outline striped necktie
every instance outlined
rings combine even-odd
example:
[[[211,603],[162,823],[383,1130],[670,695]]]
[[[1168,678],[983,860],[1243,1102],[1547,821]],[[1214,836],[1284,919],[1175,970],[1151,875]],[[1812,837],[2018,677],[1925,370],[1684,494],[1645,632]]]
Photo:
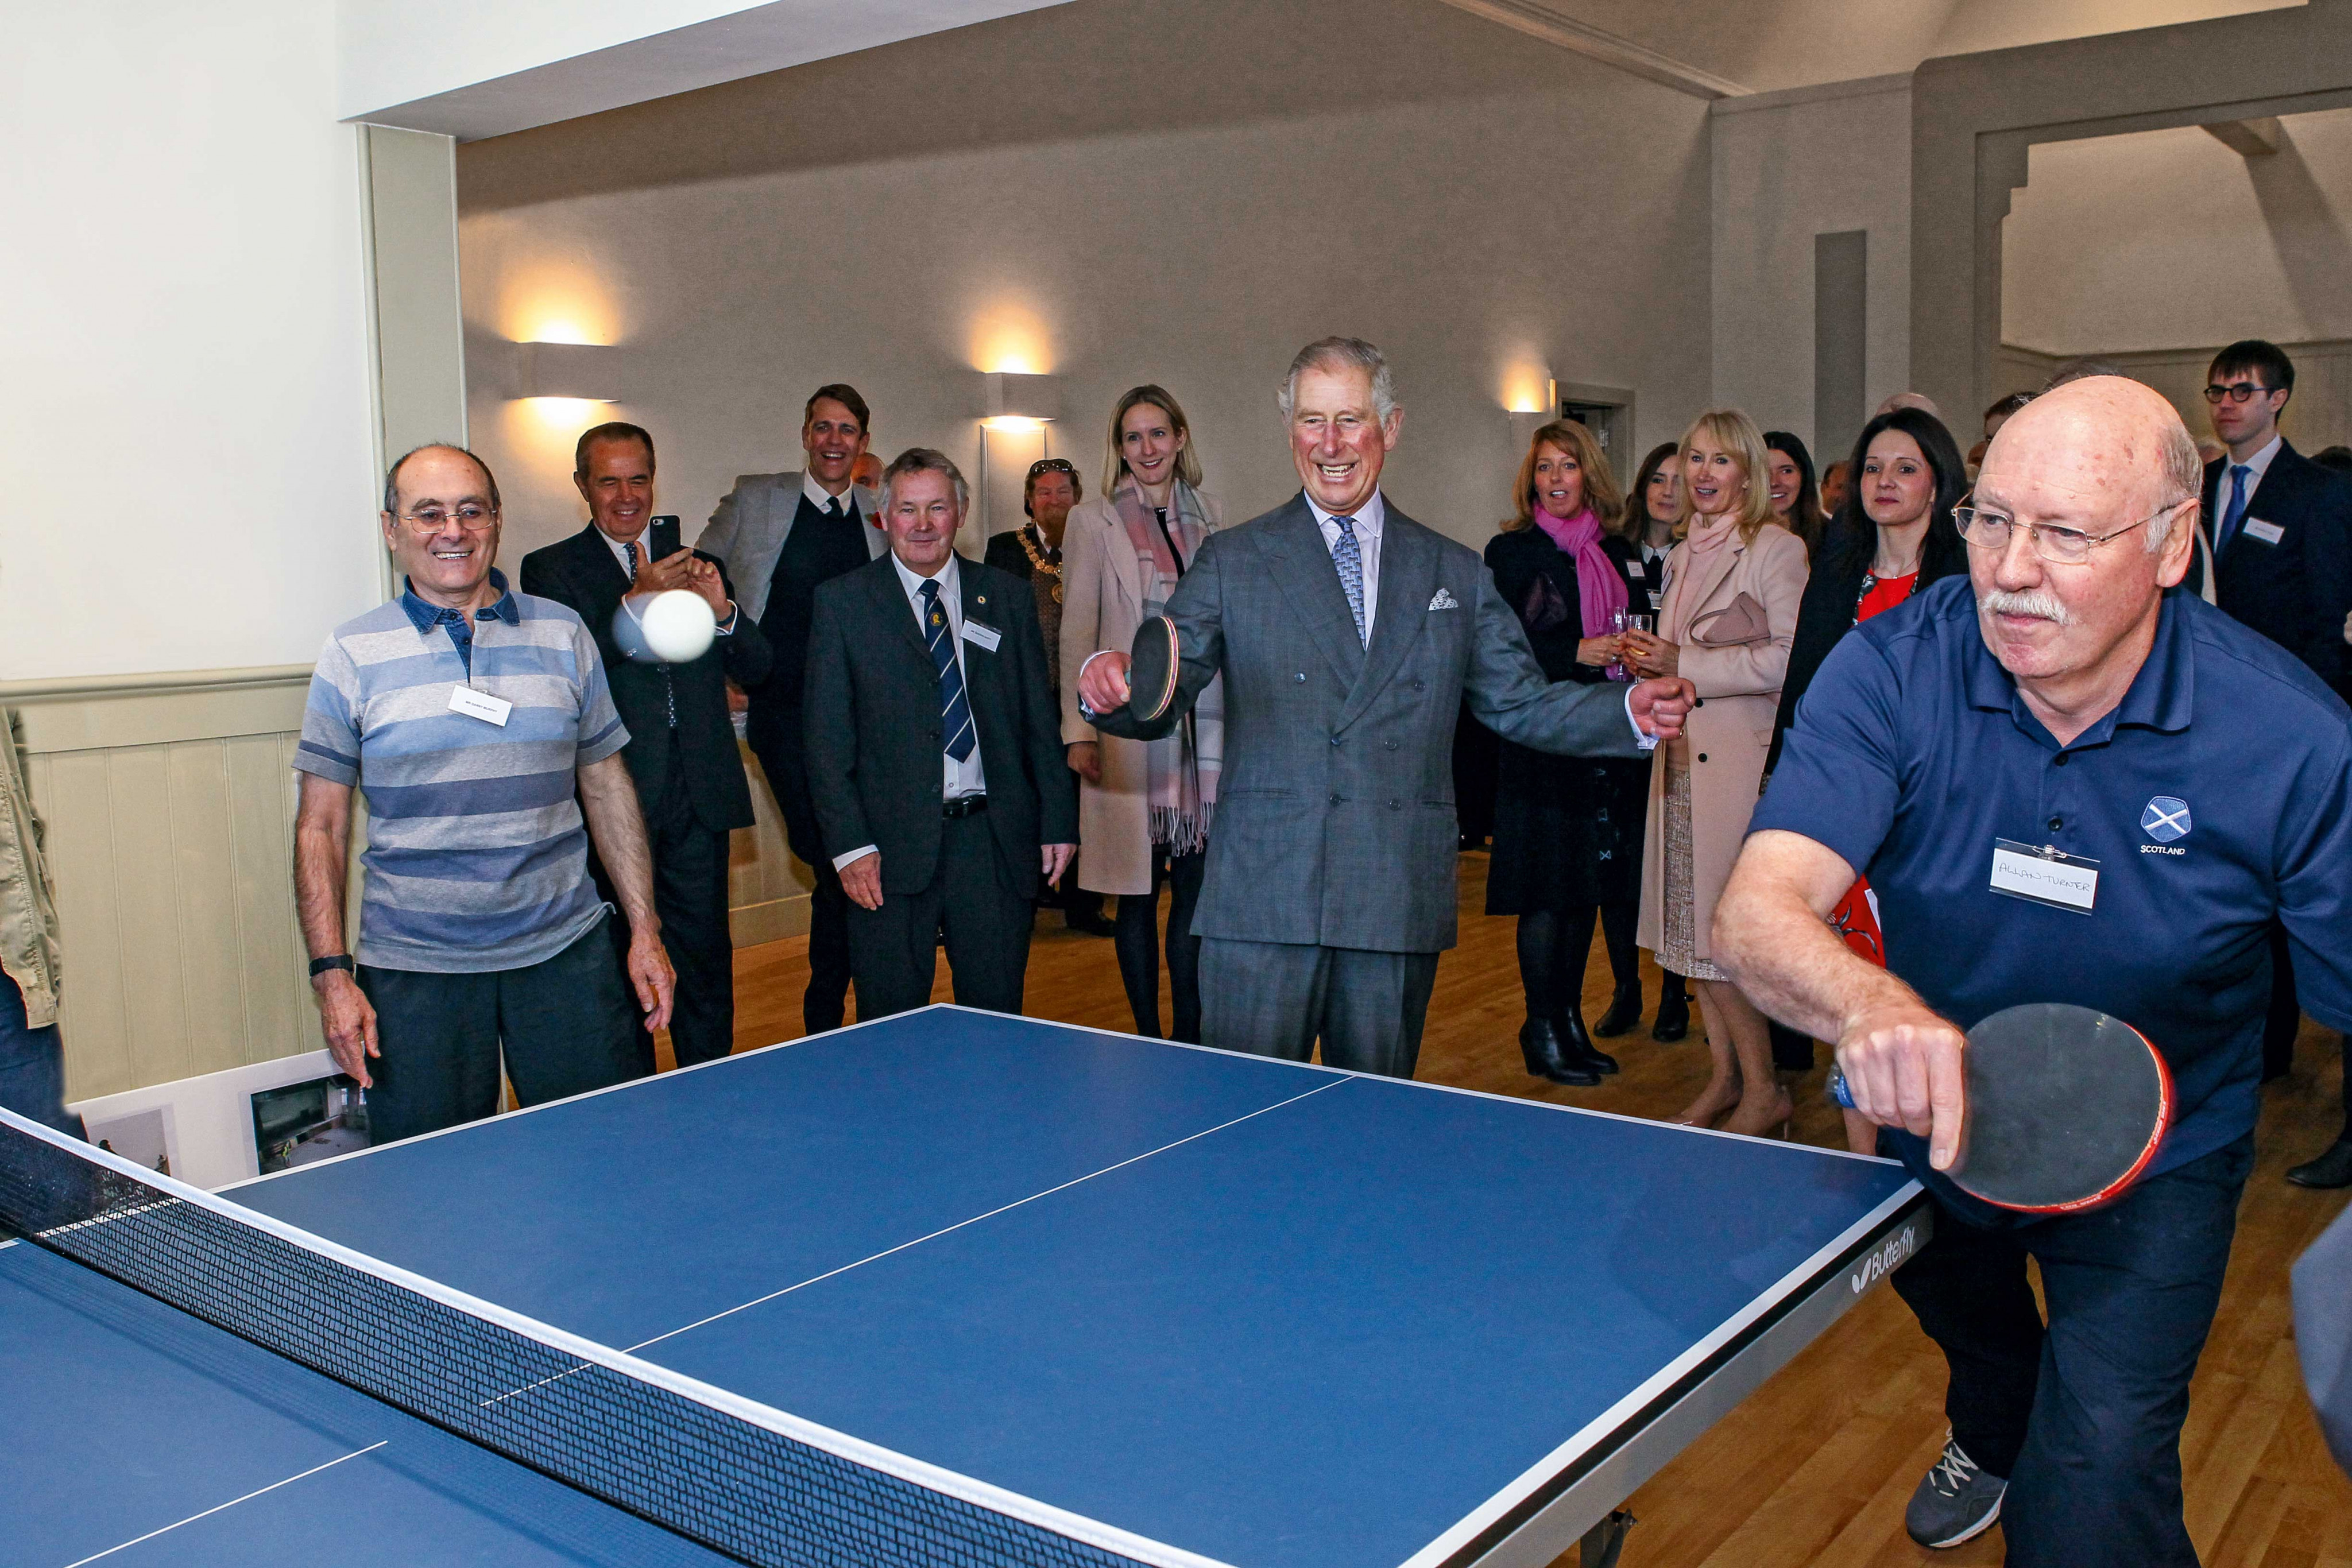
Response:
[[[665,683],[667,718],[667,727],[674,731],[677,727],[677,716],[673,671],[667,664],[662,668]],[[636,580],[639,563],[639,547],[635,541],[625,541],[624,548],[632,587]]]
[[[1332,520],[1339,536],[1330,550],[1339,580],[1349,606],[1360,642],[1367,642],[1362,566],[1360,546],[1354,531],[1352,517],[1335,517]]]
[[[921,586],[927,642],[938,675],[940,700],[941,731],[945,753],[959,762],[970,760],[976,743],[975,728],[956,656],[950,622],[941,602],[937,580],[925,580]]]

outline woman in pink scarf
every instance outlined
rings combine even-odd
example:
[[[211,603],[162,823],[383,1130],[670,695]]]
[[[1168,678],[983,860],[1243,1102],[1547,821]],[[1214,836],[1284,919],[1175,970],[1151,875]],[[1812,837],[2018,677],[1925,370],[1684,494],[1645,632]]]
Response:
[[[1615,1061],[1594,1047],[1581,1016],[1580,1001],[1596,912],[1605,936],[1616,988],[1603,1030],[1622,1033],[1642,1012],[1635,934],[1649,765],[1646,761],[1550,756],[1504,741],[1501,748],[1486,913],[1517,915],[1517,953],[1528,1011],[1519,1039],[1528,1073],[1561,1083],[1589,1087],[1618,1069]],[[1484,553],[1500,594],[1517,611],[1537,659],[1552,681],[1623,679],[1613,617],[1629,607],[1628,576],[1639,574],[1639,550],[1616,531],[1626,508],[1605,455],[1585,425],[1560,420],[1538,430],[1520,465],[1513,493],[1514,513]]]

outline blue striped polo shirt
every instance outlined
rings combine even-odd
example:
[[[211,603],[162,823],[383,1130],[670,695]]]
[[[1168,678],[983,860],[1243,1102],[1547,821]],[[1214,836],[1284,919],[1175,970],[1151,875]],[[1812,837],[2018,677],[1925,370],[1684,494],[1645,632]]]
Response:
[[[551,600],[508,591],[502,574],[490,576],[503,597],[476,616],[469,650],[452,639],[449,614],[408,593],[334,629],[316,665],[293,768],[363,791],[369,838],[356,959],[373,967],[438,972],[487,972],[525,967],[558,954],[594,925],[605,911],[586,868],[587,839],[575,793],[575,769],[619,752],[627,742],[592,635],[574,612]],[[451,695],[461,683],[514,705],[503,727],[451,709]]]

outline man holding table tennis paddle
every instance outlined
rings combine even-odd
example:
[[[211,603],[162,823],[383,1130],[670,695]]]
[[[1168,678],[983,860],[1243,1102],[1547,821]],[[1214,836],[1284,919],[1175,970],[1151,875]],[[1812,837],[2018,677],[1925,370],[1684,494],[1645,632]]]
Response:
[[[1717,958],[1766,1012],[1835,1042],[1849,1096],[1937,1198],[1936,1237],[1894,1280],[1948,1361],[1951,1441],[1914,1497],[1906,1522],[1923,1545],[1952,1546],[2002,1520],[2011,1565],[2153,1568],[2198,1561],[2183,1523],[2179,1445],[2191,1377],[2216,1306],[2252,1146],[2273,919],[2288,931],[2307,1011],[2332,1029],[2352,1026],[2352,714],[2294,658],[2175,587],[2190,561],[2200,474],[2194,444],[2165,400],[2141,383],[2102,376],[2040,396],[2004,424],[1958,517],[1972,569],[1848,636],[1809,691],[1716,918]],[[1860,873],[1880,896],[1887,968],[1854,958],[1823,918]],[[2027,1281],[2027,1258],[2040,1264],[2047,1327]]]

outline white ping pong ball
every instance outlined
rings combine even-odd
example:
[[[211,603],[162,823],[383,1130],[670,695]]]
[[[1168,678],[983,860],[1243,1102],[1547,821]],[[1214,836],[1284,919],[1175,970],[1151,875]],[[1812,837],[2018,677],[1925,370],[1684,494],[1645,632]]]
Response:
[[[647,648],[663,663],[678,664],[692,662],[709,650],[715,637],[716,622],[713,611],[702,595],[685,590],[673,590],[656,594],[646,606],[640,622]]]

